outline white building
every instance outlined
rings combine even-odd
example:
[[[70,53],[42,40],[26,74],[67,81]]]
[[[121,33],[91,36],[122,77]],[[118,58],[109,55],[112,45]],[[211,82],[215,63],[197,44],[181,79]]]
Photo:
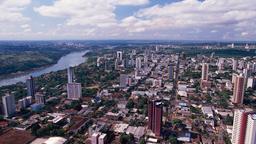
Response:
[[[256,144],[256,114],[249,114],[247,118],[246,132],[245,135],[245,144]]]
[[[98,139],[98,144],[106,144],[107,135],[103,133],[103,134],[100,135]]]
[[[123,53],[122,55],[122,51],[117,51],[117,59],[118,61],[122,61],[123,58],[122,57]]]
[[[15,104],[15,100],[14,95],[10,95],[8,94],[4,96],[3,95],[2,100],[4,111],[4,115],[5,117],[9,117],[13,115],[15,113],[16,109]]]
[[[98,144],[99,133],[93,133],[91,137],[91,144]]]
[[[208,75],[209,65],[207,63],[203,63],[202,66],[202,71],[201,80],[208,80]]]
[[[142,66],[141,62],[141,58],[139,57],[137,57],[136,60],[136,69],[140,70]]]
[[[82,92],[81,88],[81,84],[79,83],[68,83],[67,85],[67,89],[68,99],[75,100],[79,100],[81,97]]]
[[[253,90],[256,86],[256,78],[254,77],[249,77],[247,81],[247,88],[253,88]]]

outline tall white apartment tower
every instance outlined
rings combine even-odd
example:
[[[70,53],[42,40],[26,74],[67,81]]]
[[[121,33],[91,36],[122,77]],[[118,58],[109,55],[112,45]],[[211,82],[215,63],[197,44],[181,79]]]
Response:
[[[74,69],[72,67],[68,67],[67,70],[68,79],[68,83],[72,83],[74,80]]]
[[[232,67],[232,68],[235,72],[237,69],[238,62],[237,59],[232,59],[233,62]]]
[[[14,95],[6,94],[6,95],[2,97],[2,101],[4,110],[4,115],[5,117],[9,117],[13,115],[15,113],[16,109],[15,104],[15,100]]]
[[[247,117],[246,131],[245,136],[245,144],[256,144],[256,114],[249,114]]]
[[[203,63],[202,66],[202,71],[201,80],[206,80],[207,81],[208,80],[208,76],[209,66],[207,63]]]
[[[248,115],[246,111],[241,109],[236,109],[238,110],[235,110],[234,114],[233,127],[232,134],[232,138],[231,140],[232,144],[244,144],[245,133],[246,127],[246,123],[247,115]]]
[[[140,70],[142,66],[141,62],[141,58],[139,57],[137,57],[136,60],[136,69]]]
[[[67,86],[67,91],[68,99],[74,100],[78,100],[80,99],[82,94],[81,85],[80,83],[68,83]]]
[[[122,61],[123,57],[123,55],[122,51],[117,51],[117,59],[118,61]]]
[[[237,104],[243,104],[244,95],[245,83],[245,79],[243,75],[242,74],[240,75],[236,75],[234,82],[233,95],[232,99],[232,103]]]

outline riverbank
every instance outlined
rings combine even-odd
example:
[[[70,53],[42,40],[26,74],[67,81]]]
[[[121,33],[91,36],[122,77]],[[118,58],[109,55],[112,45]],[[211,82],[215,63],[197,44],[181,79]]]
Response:
[[[82,63],[85,62],[86,58],[83,56],[90,51],[87,50],[83,50],[85,51],[73,52],[61,57],[56,64],[54,64],[40,68],[23,72],[17,74],[9,75],[9,77],[7,77],[0,79],[0,87],[3,86],[15,84],[19,82],[25,82],[28,76],[33,75],[31,76],[37,77],[44,74],[56,71],[65,69],[71,66],[73,67]]]

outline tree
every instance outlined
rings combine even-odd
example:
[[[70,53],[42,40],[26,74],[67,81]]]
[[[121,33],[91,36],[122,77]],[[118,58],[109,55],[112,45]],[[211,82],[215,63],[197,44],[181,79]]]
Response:
[[[130,109],[134,108],[134,102],[132,100],[128,100],[127,105],[126,103],[126,108]]]
[[[124,133],[120,136],[120,143],[123,144],[133,144],[134,138],[135,137],[131,134],[128,135]]]
[[[178,138],[172,135],[170,136],[169,137],[168,141],[172,144],[177,144],[178,143],[177,139]]]
[[[224,121],[223,119],[224,124],[228,125],[232,125],[233,123],[233,117],[232,117],[228,114],[225,118],[224,116]]]
[[[142,138],[141,140],[140,138],[139,144],[146,144],[146,142],[144,138]]]

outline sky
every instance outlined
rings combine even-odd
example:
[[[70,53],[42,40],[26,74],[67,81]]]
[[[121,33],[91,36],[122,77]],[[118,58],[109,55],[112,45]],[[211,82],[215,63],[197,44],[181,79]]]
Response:
[[[210,40],[233,41],[239,40],[246,41],[255,41],[256,35],[256,0],[0,0],[0,40],[111,40],[115,39],[134,40]]]

